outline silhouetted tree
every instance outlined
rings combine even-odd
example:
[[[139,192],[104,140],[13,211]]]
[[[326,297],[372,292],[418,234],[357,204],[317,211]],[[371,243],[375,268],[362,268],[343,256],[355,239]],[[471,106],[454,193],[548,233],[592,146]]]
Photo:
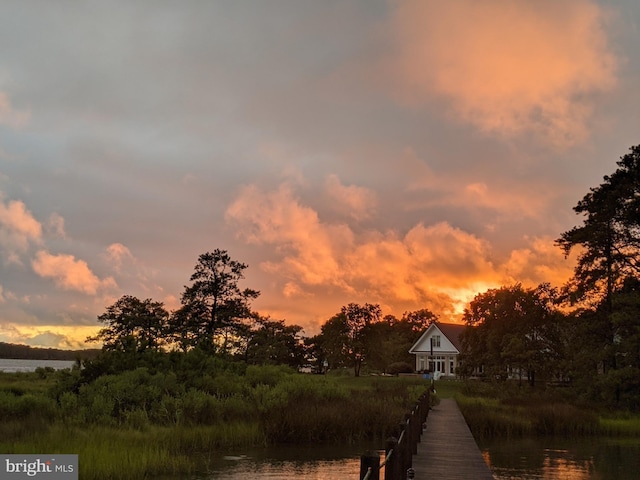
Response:
[[[362,305],[351,303],[346,306],[342,306],[341,313],[344,317],[346,326],[346,342],[344,346],[344,350],[353,364],[355,377],[359,376],[361,368],[366,356],[366,337],[367,327],[374,323],[379,322],[382,315],[380,305],[366,303]]]
[[[593,189],[573,208],[576,213],[585,216],[583,224],[563,233],[557,242],[567,256],[574,247],[581,246],[583,249],[579,255],[573,278],[568,290],[574,300],[593,299],[596,303],[605,302],[606,311],[611,312],[611,297],[616,287],[620,286],[628,276],[638,277],[640,273],[640,145],[630,148],[631,152],[624,156],[617,162],[618,168],[611,176],[605,176],[602,184]]]
[[[267,318],[258,318],[255,327],[248,332],[245,358],[249,364],[282,364],[300,368],[304,361],[304,350],[300,334],[302,327],[295,325],[286,325],[283,320],[271,320]]]
[[[107,308],[106,312],[98,316],[98,320],[107,326],[99,331],[95,337],[87,337],[87,341],[93,342],[102,341],[104,351],[135,351],[139,352],[149,349],[156,350],[165,342],[169,315],[161,302],[155,302],[150,299],[142,300],[130,295],[125,295]]]
[[[175,338],[185,348],[194,344],[202,344],[216,350],[228,352],[233,337],[242,326],[242,321],[253,316],[249,303],[259,296],[259,291],[250,289],[240,290],[238,283],[244,277],[243,273],[247,265],[231,259],[226,251],[217,249],[212,252],[205,253],[199,256],[194,272],[190,278],[191,286],[186,286],[181,299],[182,307],[173,314],[172,323]]]
[[[560,332],[562,325],[562,316],[555,308],[553,304],[556,292],[544,283],[533,289],[525,289],[519,283],[512,286],[489,290],[476,296],[465,311],[463,317],[466,324],[474,328],[468,328],[462,336],[463,352],[463,367],[469,371],[481,366],[491,379],[506,379],[510,374],[526,375],[531,386],[535,386],[536,376],[540,374],[548,378],[553,374],[561,362],[564,349]]]

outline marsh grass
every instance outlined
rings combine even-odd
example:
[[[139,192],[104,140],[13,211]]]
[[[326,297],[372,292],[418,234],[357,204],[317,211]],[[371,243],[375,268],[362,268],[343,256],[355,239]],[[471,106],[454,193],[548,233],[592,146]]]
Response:
[[[500,385],[498,389],[495,385],[478,382],[468,382],[461,387],[455,395],[458,405],[475,437],[481,439],[500,437],[514,438],[533,435],[537,436],[548,435],[570,437],[580,437],[593,435],[614,436],[640,436],[640,415],[621,412],[603,414],[594,409],[572,403],[565,397],[566,393],[561,391],[538,389],[534,391],[511,385]]]
[[[623,415],[615,418],[609,417],[601,417],[599,420],[599,430],[603,435],[612,436],[640,436],[640,415]]]
[[[131,429],[92,426],[85,428],[71,427],[58,423],[36,433],[27,434],[17,439],[0,441],[0,451],[11,453],[73,453],[79,455],[80,479],[141,479],[164,475],[190,474],[196,472],[207,458],[218,451],[236,446],[264,444],[265,439],[257,424],[250,424],[245,422],[201,427],[178,427],[174,428],[151,426],[144,432]]]
[[[306,443],[347,443],[370,439],[384,439],[396,428],[400,420],[427,386],[422,379],[374,377],[319,376],[298,374],[287,368],[272,367],[247,367],[245,374],[206,372],[199,377],[199,387],[186,385],[170,373],[154,372],[141,368],[118,375],[104,375],[75,389],[57,384],[45,376],[0,376],[0,451],[8,453],[74,453],[79,455],[81,479],[141,479],[169,475],[204,474],[211,457],[238,446],[258,446],[285,442]],[[66,382],[72,375],[60,375]]]
[[[394,433],[400,420],[426,388],[424,382],[415,378],[361,377],[357,378],[302,376],[280,384],[265,394],[264,404],[268,405],[261,420],[267,438],[270,443],[353,443],[365,440],[381,440]]]

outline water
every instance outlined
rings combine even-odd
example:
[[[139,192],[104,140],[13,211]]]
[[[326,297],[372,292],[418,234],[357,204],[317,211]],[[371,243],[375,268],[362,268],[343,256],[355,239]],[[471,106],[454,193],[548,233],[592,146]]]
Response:
[[[219,457],[206,466],[209,474],[198,478],[209,480],[257,480],[292,480],[296,479],[325,480],[348,479],[357,480],[360,467],[360,455],[366,451],[371,449],[371,445],[323,446],[305,446],[292,445],[250,449],[229,453]],[[385,452],[380,451],[381,456]]]
[[[205,478],[214,480],[259,479],[263,480],[272,479],[277,480],[294,479],[329,480],[342,478],[347,479],[357,479],[360,466],[360,456],[367,448],[350,446],[343,447],[327,446],[293,446],[281,447],[250,450],[243,454],[236,455],[230,454],[223,457],[210,466],[210,475]]]
[[[640,478],[640,438],[599,438],[566,439],[541,438],[535,439],[506,440],[494,441],[481,445],[482,453],[496,480],[527,480],[534,479],[557,480],[619,480]]]
[[[40,360],[18,359],[0,359],[0,371],[9,372],[33,372],[39,367],[50,367],[57,370],[61,369],[70,368],[74,365],[75,361],[49,360]]]
[[[496,480],[620,480],[640,478],[640,438],[622,439],[600,438],[586,438],[574,440],[547,438],[493,441],[481,445],[482,453]],[[358,479],[360,455],[372,446],[360,445],[356,446],[281,446],[268,448],[244,450],[221,455],[204,467],[211,473],[196,478],[200,480],[281,480],[308,479],[313,480]]]

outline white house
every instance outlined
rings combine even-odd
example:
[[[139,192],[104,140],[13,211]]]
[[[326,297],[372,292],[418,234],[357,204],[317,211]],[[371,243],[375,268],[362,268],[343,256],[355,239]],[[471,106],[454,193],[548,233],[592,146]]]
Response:
[[[458,324],[433,322],[410,349],[409,353],[414,354],[416,359],[416,371],[420,372],[427,370],[433,372],[437,376],[455,376],[455,371],[458,364],[458,357],[461,351],[461,346],[460,335],[464,332],[467,326]]]

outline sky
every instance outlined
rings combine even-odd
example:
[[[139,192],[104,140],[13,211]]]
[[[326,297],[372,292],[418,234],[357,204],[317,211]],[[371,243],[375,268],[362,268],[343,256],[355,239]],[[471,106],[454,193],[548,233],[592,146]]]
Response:
[[[0,7],[0,341],[64,348],[85,348],[84,339],[101,327],[96,317],[124,294],[162,302],[169,311],[180,307],[180,298],[200,254],[220,248],[248,266],[240,286],[261,291],[252,307],[262,315],[302,326],[309,336],[347,303],[378,303],[386,316],[427,308],[445,321],[458,321],[465,306],[477,293],[518,282],[530,287],[545,281],[559,287],[571,277],[575,261],[553,244],[562,232],[582,223],[572,207],[616,167],[616,161],[640,141],[640,5],[634,0],[455,0],[399,0],[85,1],[8,1]]]

